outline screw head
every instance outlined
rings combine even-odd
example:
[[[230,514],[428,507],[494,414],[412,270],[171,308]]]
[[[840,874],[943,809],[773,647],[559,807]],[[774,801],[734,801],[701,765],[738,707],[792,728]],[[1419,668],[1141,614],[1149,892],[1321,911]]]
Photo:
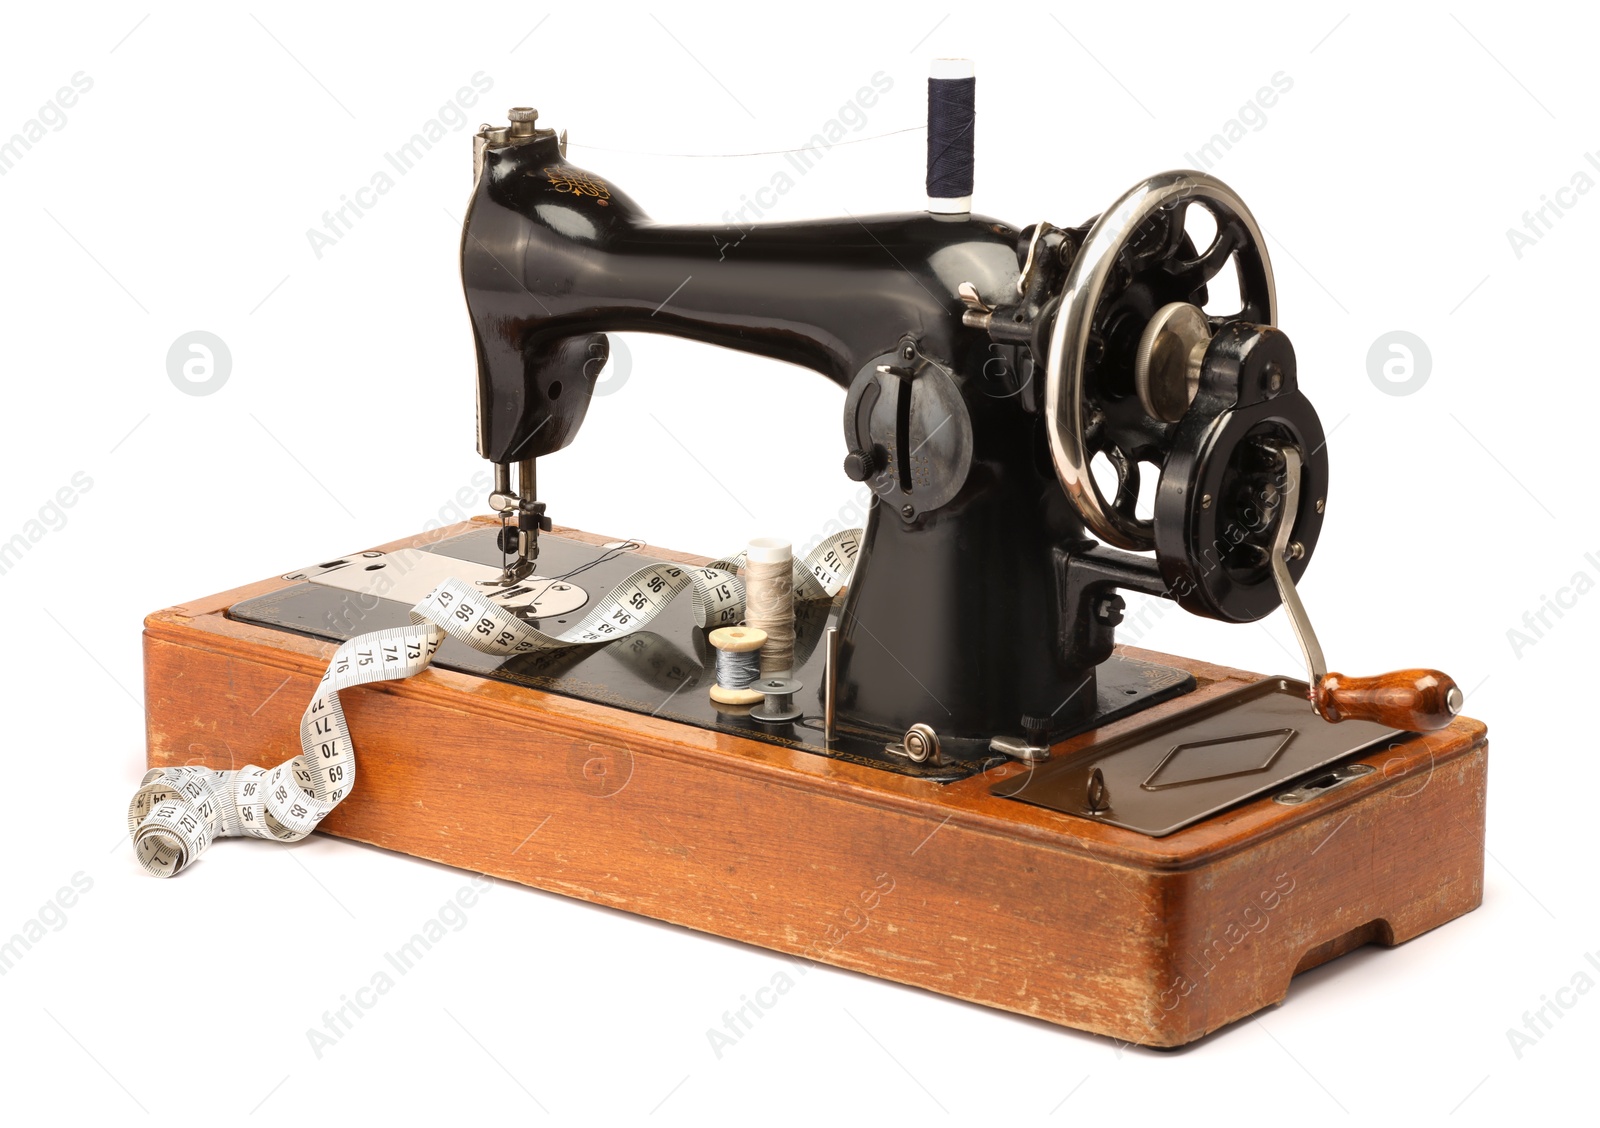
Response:
[[[900,510],[902,517],[909,520],[915,516],[915,508],[910,504],[904,504]]]
[[[1202,496],[1201,505],[1201,509],[1210,509],[1212,502],[1212,495],[1206,494]]]
[[[1094,615],[1097,621],[1105,625],[1116,626],[1122,622],[1126,605],[1124,600],[1117,594],[1108,594],[1095,601],[1094,608]]]

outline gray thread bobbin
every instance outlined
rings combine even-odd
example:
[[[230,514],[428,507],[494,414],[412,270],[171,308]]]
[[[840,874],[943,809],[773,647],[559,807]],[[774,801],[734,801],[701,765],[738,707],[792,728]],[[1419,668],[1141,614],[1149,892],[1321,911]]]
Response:
[[[750,712],[751,719],[768,724],[784,723],[796,720],[802,716],[802,712],[794,703],[793,697],[803,688],[803,684],[796,679],[780,677],[767,677],[758,681],[753,688],[761,690],[764,695],[764,703]]]
[[[711,700],[719,704],[733,706],[754,706],[765,699],[765,694],[754,684],[759,676],[760,651],[768,639],[767,633],[759,628],[744,626],[718,628],[708,634],[707,640],[717,651],[716,668],[717,682],[708,689]],[[723,682],[724,673],[733,673],[742,684],[730,685]],[[753,674],[747,681],[740,676],[747,665]]]
[[[757,650],[742,651],[718,649],[716,653],[716,684],[726,689],[746,689],[760,677],[760,656]]]

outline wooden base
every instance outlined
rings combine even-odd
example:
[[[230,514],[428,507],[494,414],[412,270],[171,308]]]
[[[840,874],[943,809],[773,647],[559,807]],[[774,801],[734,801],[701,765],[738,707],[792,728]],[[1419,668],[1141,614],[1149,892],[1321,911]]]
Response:
[[[954,784],[933,784],[746,739],[435,668],[409,681],[353,689],[341,695],[359,755],[356,790],[322,825],[323,831],[1137,1044],[1177,1047],[1285,998],[1293,975],[1366,943],[1397,945],[1475,908],[1482,899],[1487,742],[1485,726],[1465,717],[1432,734],[1404,737],[1362,759],[1377,770],[1296,807],[1261,798],[1160,840],[990,795],[991,785],[1026,768],[1011,764]],[[147,618],[144,641],[149,765],[271,766],[297,753],[298,719],[335,646],[226,618],[226,606],[286,585],[274,579],[159,612]],[[1198,691],[1058,746],[1057,756],[1254,680],[1258,676],[1167,655],[1128,652],[1194,672]],[[465,525],[383,548],[434,542]],[[648,548],[646,554],[693,563],[700,559]]]

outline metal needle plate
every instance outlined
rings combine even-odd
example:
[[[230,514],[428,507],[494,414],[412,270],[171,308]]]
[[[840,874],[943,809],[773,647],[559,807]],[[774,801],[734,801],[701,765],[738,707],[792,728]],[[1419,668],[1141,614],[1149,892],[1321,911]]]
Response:
[[[587,604],[590,596],[581,586],[567,581],[530,577],[511,587],[498,586],[504,569],[405,547],[391,552],[374,550],[338,559],[285,575],[285,579],[303,580],[368,597],[368,607],[376,597],[392,600],[410,606],[420,601],[443,580],[451,577],[480,584],[487,599],[531,618],[571,615]]]
[[[1304,683],[1279,676],[1239,689],[997,784],[992,793],[1161,838],[1244,800],[1281,788],[1301,776],[1397,736],[1397,730],[1363,720],[1329,724],[1312,710]]]

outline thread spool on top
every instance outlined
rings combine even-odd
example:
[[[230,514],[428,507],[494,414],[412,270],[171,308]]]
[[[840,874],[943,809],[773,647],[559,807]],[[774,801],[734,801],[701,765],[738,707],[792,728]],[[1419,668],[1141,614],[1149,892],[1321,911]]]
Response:
[[[975,68],[971,59],[934,59],[931,65],[928,86],[928,110],[926,187],[929,212],[956,215],[970,213],[973,189],[975,114]]]
[[[792,671],[795,633],[793,599],[793,556],[791,542],[780,538],[765,537],[751,540],[748,545],[744,575],[746,590],[746,625],[766,632],[767,640],[761,651],[761,673],[766,676]]]

